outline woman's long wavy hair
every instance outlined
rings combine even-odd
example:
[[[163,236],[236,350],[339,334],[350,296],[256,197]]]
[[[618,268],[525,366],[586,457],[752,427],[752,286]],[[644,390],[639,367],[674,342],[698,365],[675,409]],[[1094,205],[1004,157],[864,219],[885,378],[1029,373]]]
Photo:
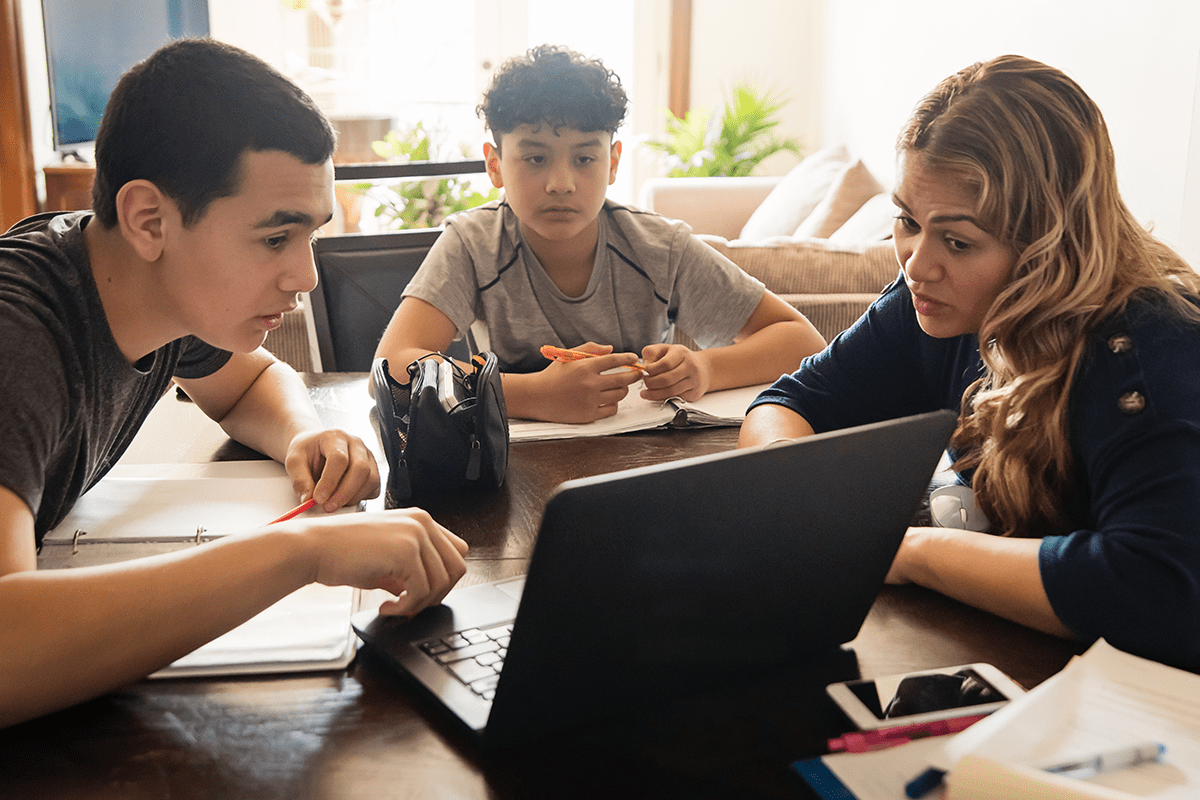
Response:
[[[1004,56],[969,67],[943,81],[919,104],[898,138],[897,152],[919,154],[924,169],[962,181],[978,195],[978,215],[990,232],[1017,254],[1011,278],[986,315],[978,335],[986,374],[964,395],[962,416],[952,444],[963,455],[954,466],[959,471],[975,467],[973,483],[979,503],[997,530],[1008,535],[1038,536],[1067,530],[1064,499],[1076,484],[1068,431],[1070,386],[1086,349],[1088,335],[1103,320],[1121,311],[1133,295],[1154,292],[1185,318],[1200,319],[1200,314],[1185,296],[1200,291],[1200,279],[1182,258],[1148,233],[1134,218],[1119,195],[1113,150],[1101,112],[1079,86],[1061,71],[1020,56]]]

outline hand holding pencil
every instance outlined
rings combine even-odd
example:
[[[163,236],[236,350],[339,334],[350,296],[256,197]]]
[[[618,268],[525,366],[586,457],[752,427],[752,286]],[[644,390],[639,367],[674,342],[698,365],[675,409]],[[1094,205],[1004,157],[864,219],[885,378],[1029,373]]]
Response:
[[[505,391],[510,416],[554,422],[576,424],[592,422],[616,414],[618,403],[628,395],[630,387],[640,381],[646,373],[636,354],[628,352],[612,352],[612,346],[589,341],[575,348],[547,345],[540,348],[540,354],[552,362],[543,369],[523,374],[506,374]]]
[[[587,358],[591,358],[606,354],[593,353],[577,349],[562,348],[550,345],[543,345],[540,349],[541,354],[549,360],[567,363]],[[632,365],[623,365],[623,368],[644,371],[646,366],[640,361]]]

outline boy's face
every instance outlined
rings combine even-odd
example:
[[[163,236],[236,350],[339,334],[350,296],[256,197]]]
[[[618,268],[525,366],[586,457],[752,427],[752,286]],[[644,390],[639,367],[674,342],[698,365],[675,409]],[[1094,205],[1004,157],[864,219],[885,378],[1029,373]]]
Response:
[[[184,330],[215,346],[237,352],[249,352],[262,344],[268,332],[282,325],[283,313],[298,306],[298,293],[312,290],[317,282],[310,241],[317,228],[333,217],[333,163],[309,165],[282,151],[245,152],[242,159],[238,194],[214,200],[193,227],[171,226],[176,235],[165,247],[160,280],[167,311]]]
[[[568,243],[580,236],[594,235],[596,221],[605,199],[606,189],[615,179],[621,151],[621,142],[613,142],[611,134],[601,131],[584,132],[565,126],[556,130],[548,124],[530,125],[526,124],[500,136],[499,149],[485,144],[487,170],[494,186],[504,188],[507,200],[521,222],[523,232],[536,248],[538,241]]]

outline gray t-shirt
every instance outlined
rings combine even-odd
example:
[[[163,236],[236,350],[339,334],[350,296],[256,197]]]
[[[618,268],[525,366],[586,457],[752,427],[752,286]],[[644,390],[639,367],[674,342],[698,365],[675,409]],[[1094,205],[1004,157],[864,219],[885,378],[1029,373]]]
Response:
[[[544,344],[571,348],[588,341],[612,345],[616,351],[638,353],[649,344],[672,341],[676,325],[702,348],[731,344],[761,300],[765,286],[694,236],[687,224],[607,201],[599,215],[598,245],[589,285],[581,296],[569,297],[557,288],[523,238],[518,219],[504,199],[452,216],[404,293],[430,303],[449,318],[463,336],[476,319],[486,324],[490,349],[495,352],[504,372],[535,372],[548,365],[538,349]]]
[[[102,477],[126,449],[158,399],[169,386],[172,376],[195,378],[211,374],[224,365],[231,355],[190,336],[170,343],[130,365],[114,340],[93,278],[82,233],[93,217],[89,211],[65,214],[41,214],[21,222],[0,238],[0,441],[4,441],[4,458],[0,459],[0,483],[25,500],[34,514],[36,543],[67,514],[81,494]]]

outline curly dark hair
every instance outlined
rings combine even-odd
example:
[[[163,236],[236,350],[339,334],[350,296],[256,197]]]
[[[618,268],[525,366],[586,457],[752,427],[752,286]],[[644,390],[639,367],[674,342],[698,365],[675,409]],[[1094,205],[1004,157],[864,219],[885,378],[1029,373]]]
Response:
[[[582,131],[605,131],[612,134],[618,129],[627,111],[628,99],[618,77],[597,58],[589,59],[563,46],[544,44],[506,61],[500,66],[476,111],[496,138],[524,124],[535,125],[545,123],[556,129],[565,126]]]

